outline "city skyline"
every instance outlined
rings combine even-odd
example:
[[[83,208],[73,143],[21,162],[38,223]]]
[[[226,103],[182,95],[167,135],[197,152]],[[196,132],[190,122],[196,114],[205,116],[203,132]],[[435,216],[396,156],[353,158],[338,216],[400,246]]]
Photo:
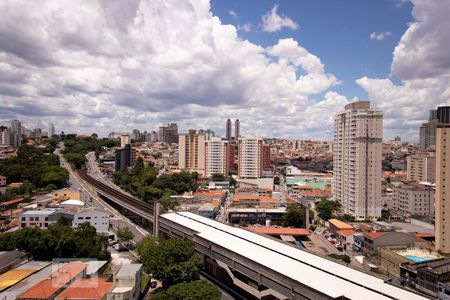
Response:
[[[449,21],[446,17],[449,7],[433,1],[384,0],[370,2],[368,8],[373,13],[366,24],[363,19],[369,15],[357,1],[349,1],[339,7],[326,1],[311,4],[301,1],[274,1],[241,3],[237,1],[173,1],[162,3],[143,1],[99,3],[94,1],[77,6],[70,2],[46,1],[44,5],[28,2],[29,9],[23,10],[21,1],[0,3],[1,25],[9,30],[0,31],[0,38],[11,42],[0,45],[0,106],[0,123],[7,124],[13,119],[21,119],[24,126],[46,128],[51,121],[59,130],[89,134],[95,132],[103,136],[114,130],[155,129],[162,124],[175,121],[182,128],[216,128],[218,134],[224,136],[223,119],[241,119],[241,131],[259,136],[331,140],[333,133],[333,116],[355,98],[369,101],[384,113],[384,138],[389,141],[399,134],[404,140],[419,141],[418,127],[427,120],[429,109],[449,103],[447,86],[449,70],[445,44],[450,33]],[[317,12],[329,17],[318,21]],[[169,36],[158,34],[167,31],[174,33]],[[345,12],[358,17],[346,18]]]

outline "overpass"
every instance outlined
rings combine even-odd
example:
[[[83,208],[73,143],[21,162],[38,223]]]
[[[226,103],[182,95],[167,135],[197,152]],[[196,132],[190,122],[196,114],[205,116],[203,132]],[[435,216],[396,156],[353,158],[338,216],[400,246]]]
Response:
[[[82,171],[78,170],[77,172],[80,178],[88,184],[95,190],[97,194],[101,196],[111,204],[117,208],[123,213],[130,215],[138,216],[140,219],[137,223],[150,225],[151,228],[153,224],[155,219],[155,206],[142,201],[131,196],[99,181],[95,179],[91,176]],[[160,204],[155,203],[156,207]]]
[[[243,229],[234,227],[188,212],[162,214],[159,218],[159,236],[173,236],[184,237],[194,241],[196,250],[202,255],[206,272],[215,277],[236,287],[250,299],[377,299],[405,299],[409,300],[422,299],[427,299],[417,294],[393,285],[379,278],[296,248],[273,239],[259,235]]]

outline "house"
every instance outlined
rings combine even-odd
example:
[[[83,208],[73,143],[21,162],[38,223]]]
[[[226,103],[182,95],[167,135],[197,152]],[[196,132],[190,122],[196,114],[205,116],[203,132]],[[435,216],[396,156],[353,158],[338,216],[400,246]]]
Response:
[[[212,203],[206,203],[200,206],[200,207],[198,210],[198,214],[203,216],[206,217],[214,219],[219,209],[219,204],[218,202],[214,202]]]
[[[351,249],[352,246],[354,242],[353,235],[355,234],[355,230],[351,229],[346,229],[342,230],[339,230],[335,233],[337,242],[345,249]]]
[[[81,263],[77,262],[71,262],[66,264],[65,264],[56,271],[51,274],[48,279],[43,280],[39,282],[33,286],[17,297],[17,299],[22,300],[45,299],[54,300],[58,294],[59,294],[69,285],[77,280],[86,276],[86,264]]]
[[[4,176],[0,176],[0,187],[2,187],[6,186],[7,179],[8,178]]]
[[[114,276],[114,285],[113,289],[109,292],[107,296],[107,300],[136,300],[139,298],[140,294],[141,276],[143,268],[143,264],[128,264],[122,266]]]
[[[107,293],[111,290],[113,286],[113,282],[107,282],[105,278],[91,277],[93,278],[81,278],[73,283],[61,293],[56,297],[56,300],[67,300],[71,299],[76,300],[84,299],[95,300],[101,300],[106,299]]]
[[[414,234],[407,233],[403,232],[396,232],[393,231],[389,232],[367,232],[363,233],[362,237],[362,241],[361,250],[364,255],[369,256],[374,256],[378,254],[378,250],[380,247],[395,246],[413,246],[416,240],[416,238]]]
[[[280,206],[280,200],[275,198],[264,196],[253,195],[243,194],[234,194],[232,198],[232,206],[249,207],[254,207],[263,206],[267,207],[271,206],[272,207],[276,207]]]
[[[80,200],[80,192],[67,188],[62,188],[64,189],[57,190],[52,193],[52,197],[53,201],[55,201],[59,202],[65,200],[71,199]]]
[[[328,225],[330,232],[336,235],[337,232],[341,230],[351,230],[355,229],[350,225],[337,219],[330,219],[328,222],[329,225]]]

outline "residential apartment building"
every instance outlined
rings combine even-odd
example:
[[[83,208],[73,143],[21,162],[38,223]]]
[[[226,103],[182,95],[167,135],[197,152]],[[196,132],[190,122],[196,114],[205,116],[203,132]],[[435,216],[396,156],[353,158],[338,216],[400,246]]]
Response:
[[[437,127],[436,152],[436,203],[435,207],[436,211],[435,218],[435,236],[436,250],[446,253],[450,253],[450,206],[447,200],[450,196],[450,125],[449,114],[450,116],[450,106],[438,107],[439,124]]]
[[[158,138],[159,141],[162,142],[169,144],[178,142],[178,127],[176,123],[169,123],[171,124],[167,124],[167,126],[163,126],[159,127]]]
[[[248,137],[246,138],[239,138],[238,143],[238,174],[239,178],[258,178],[262,176],[263,172],[263,167],[264,163],[263,158],[263,139],[254,137]]]
[[[235,132],[234,141],[237,142],[240,136],[240,123],[239,119],[236,119],[235,122]]]
[[[205,141],[205,176],[210,177],[215,174],[222,174],[228,176],[230,169],[230,156],[234,156],[234,147],[230,147],[230,144],[228,140],[223,140],[219,137],[213,137],[209,140]]]
[[[50,139],[54,134],[55,136],[55,127],[53,123],[49,123],[48,136]]]
[[[333,181],[333,198],[341,202],[343,211],[354,216],[359,219],[372,218],[377,218],[381,216],[381,196],[382,136],[382,125],[383,115],[381,111],[370,107],[370,101],[361,101],[348,104],[345,107],[345,111],[337,114],[335,118],[333,153],[334,180]]]
[[[226,138],[231,144],[232,138],[232,123],[230,119],[228,119],[226,123]]]
[[[426,153],[428,154],[424,154],[412,155],[407,157],[407,180],[412,181],[428,182],[433,183],[435,182],[436,168],[436,157],[433,152],[432,154]]]
[[[417,183],[410,183],[406,184],[401,184],[392,188],[393,192],[393,198],[394,208],[402,215],[406,217],[409,216],[434,216],[435,211],[434,206],[434,199],[435,193],[434,188],[430,185],[421,184]]]
[[[184,170],[192,172],[197,172],[203,176],[205,175],[205,134],[197,134],[195,129],[190,129],[188,134],[179,134],[179,138],[178,142],[179,146],[178,168],[181,170]]]
[[[438,122],[437,114],[437,110],[430,110],[429,119],[429,120],[421,125],[419,134],[420,138],[419,140],[420,144],[420,149],[425,150],[426,150],[431,146],[435,146],[436,144],[436,130]]]

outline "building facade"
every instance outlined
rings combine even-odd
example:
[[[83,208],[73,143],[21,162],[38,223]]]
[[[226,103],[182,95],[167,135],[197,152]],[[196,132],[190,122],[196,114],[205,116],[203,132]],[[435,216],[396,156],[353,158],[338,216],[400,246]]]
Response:
[[[435,193],[434,189],[431,185],[427,185],[415,183],[411,183],[407,184],[402,184],[393,187],[393,200],[394,206],[400,213],[402,215],[406,217],[409,216],[434,216],[435,211],[434,206],[434,201]]]
[[[50,139],[54,134],[55,136],[55,127],[53,123],[49,123],[48,136]]]
[[[188,134],[179,134],[179,138],[178,142],[179,146],[178,168],[181,170],[184,170],[192,172],[197,172],[203,176],[205,175],[205,134],[197,134],[195,129],[190,129]]]
[[[226,123],[226,138],[230,143],[232,139],[232,123],[230,119],[228,119]]]
[[[249,137],[245,138],[239,138],[238,143],[238,174],[239,178],[258,178],[262,176],[263,172],[263,139],[254,137]]]
[[[436,158],[434,154],[420,154],[418,155],[411,155],[407,157],[407,180],[414,181],[420,181],[433,183],[435,182],[436,166]]]
[[[163,126],[159,127],[158,137],[158,141],[170,144],[179,142],[178,141],[178,127],[176,123],[169,123],[171,124],[167,124],[167,126]]]
[[[436,144],[436,130],[438,122],[437,115],[437,110],[430,110],[429,120],[421,125],[419,134],[420,138],[419,140],[421,149],[424,150],[428,149],[431,146],[435,146]]]
[[[234,141],[237,142],[240,136],[240,123],[239,119],[236,119],[235,122],[235,130]]]
[[[382,123],[383,115],[381,111],[370,107],[370,101],[361,101],[348,104],[345,107],[345,111],[336,115],[335,119],[333,153],[333,165],[334,169],[333,194],[334,199],[340,201],[343,211],[354,216],[359,219],[372,218],[377,218],[381,216],[381,191],[382,139]]]
[[[440,115],[439,124],[437,127],[436,152],[436,203],[435,207],[436,211],[435,218],[435,238],[436,250],[446,253],[450,253],[450,238],[449,234],[450,224],[450,205],[446,203],[446,199],[450,199],[450,168],[449,164],[450,160],[450,124],[448,118],[450,107],[438,107],[438,114]]]
[[[230,155],[234,155],[234,150],[231,154],[231,149],[230,144],[228,140],[223,140],[219,137],[213,137],[205,142],[205,176],[210,177],[215,174],[222,174],[227,177],[230,170]]]

